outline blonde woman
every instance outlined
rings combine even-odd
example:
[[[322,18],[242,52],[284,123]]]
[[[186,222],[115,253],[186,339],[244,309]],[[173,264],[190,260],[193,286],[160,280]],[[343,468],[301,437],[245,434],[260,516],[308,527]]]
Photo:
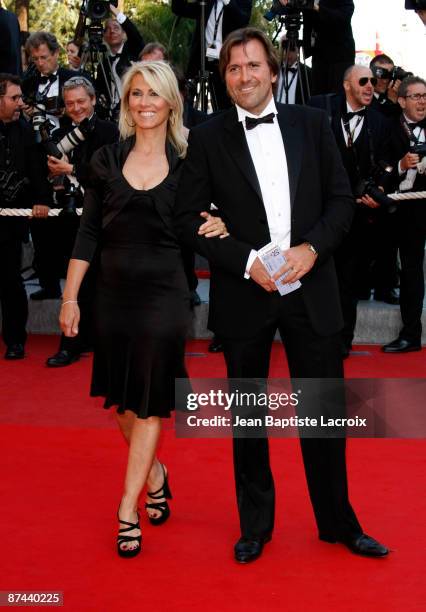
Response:
[[[105,407],[117,406],[117,421],[130,447],[123,494],[118,510],[119,528],[117,545],[119,556],[132,557],[141,551],[141,533],[137,508],[141,490],[147,485],[147,511],[150,522],[156,525],[163,523],[171,513],[166,499],[171,498],[166,467],[155,458],[161,427],[161,418],[169,417],[174,404],[174,378],[185,376],[184,359],[184,344],[189,315],[189,295],[178,244],[173,230],[172,219],[176,187],[187,144],[183,135],[181,99],[173,70],[162,61],[135,63],[125,75],[119,123],[122,142],[102,148],[93,155],[91,187],[86,190],[82,220],[68,272],[60,318],[61,327],[67,337],[78,334],[79,311],[77,298],[80,284],[95,254],[98,274],[95,308],[95,329],[96,339],[90,395],[105,397]],[[203,213],[206,220],[199,230],[207,238],[224,234],[226,230],[222,221]]]

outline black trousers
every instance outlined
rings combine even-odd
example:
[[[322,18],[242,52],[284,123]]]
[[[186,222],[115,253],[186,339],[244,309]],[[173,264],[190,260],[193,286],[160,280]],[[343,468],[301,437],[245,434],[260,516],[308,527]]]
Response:
[[[341,356],[340,333],[329,337],[319,336],[312,328],[306,312],[301,292],[297,291],[284,297],[275,294],[271,295],[271,315],[260,332],[244,339],[223,338],[225,360],[229,378],[267,378],[272,344],[276,329],[280,332],[285,347],[291,378],[343,378],[343,368]],[[363,532],[349,501],[347,484],[345,450],[345,439],[326,439],[302,438],[300,442],[309,492],[320,536],[329,541],[344,540]],[[268,439],[264,438],[234,438],[233,442],[236,491],[242,536],[248,537],[264,536],[272,532],[274,524],[275,502],[274,484],[269,461]]]
[[[400,293],[400,307],[403,327],[400,333],[400,337],[420,344],[422,332],[421,320],[425,290],[423,267],[423,262],[425,250],[426,226],[426,200],[402,202],[398,208],[397,215],[399,234],[398,240],[401,264]]]
[[[12,231],[8,238],[0,238],[0,299],[2,311],[2,333],[4,342],[8,346],[15,344],[25,344],[27,336],[26,329],[26,324],[28,316],[28,309],[27,296],[21,274],[22,242],[20,237],[15,237]],[[0,223],[7,224],[10,219],[1,219]]]

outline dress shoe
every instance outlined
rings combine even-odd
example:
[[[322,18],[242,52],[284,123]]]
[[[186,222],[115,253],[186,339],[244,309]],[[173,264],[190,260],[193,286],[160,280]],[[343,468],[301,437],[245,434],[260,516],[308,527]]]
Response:
[[[61,298],[61,292],[59,291],[52,291],[44,289],[40,289],[30,294],[30,299],[32,300],[39,301],[47,299],[57,299]]]
[[[389,304],[393,305],[397,305],[400,303],[399,298],[395,291],[394,290],[386,291],[378,291],[376,290],[374,294],[374,300],[376,301],[380,301]]]
[[[381,350],[386,353],[404,353],[409,352],[420,351],[422,347],[420,343],[413,342],[409,340],[402,338],[398,338],[388,344],[383,346]]]
[[[271,540],[271,536],[269,534],[268,536],[251,538],[241,537],[234,547],[234,552],[235,560],[240,563],[248,563],[257,559],[262,553],[264,544]]]
[[[223,352],[223,346],[221,340],[216,336],[214,336],[208,347],[208,351],[212,353],[214,353]]]
[[[16,344],[8,345],[5,354],[5,359],[10,360],[14,360],[23,359],[25,356],[24,344],[17,343]]]
[[[366,534],[362,534],[350,540],[347,540],[343,542],[353,553],[365,556],[374,557],[383,557],[388,555],[389,551],[386,547],[371,537]]]
[[[49,367],[62,367],[70,365],[80,359],[80,354],[76,353],[72,353],[66,350],[61,350],[46,360],[46,365]]]

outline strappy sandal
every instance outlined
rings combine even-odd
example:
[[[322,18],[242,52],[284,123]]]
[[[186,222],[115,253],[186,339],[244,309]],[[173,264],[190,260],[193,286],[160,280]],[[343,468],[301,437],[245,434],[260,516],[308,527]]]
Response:
[[[142,535],[137,536],[121,535],[134,529],[140,529],[139,517],[139,513],[136,514],[138,518],[136,523],[132,523],[127,521],[121,520],[117,512],[118,521],[121,525],[125,525],[127,526],[119,529],[119,534],[117,537],[117,549],[119,556],[128,558],[133,557],[140,553],[141,549]],[[134,548],[130,549],[124,549],[120,546],[124,543],[134,541],[138,541],[138,546]]]
[[[166,500],[162,502],[146,503],[145,506],[146,509],[153,509],[159,511],[161,514],[157,517],[151,517],[148,513],[148,518],[151,524],[157,526],[162,524],[170,517],[170,509]],[[161,488],[154,492],[147,492],[147,496],[154,500],[163,498],[172,499],[172,496],[168,482],[168,473],[167,475],[163,464],[160,464],[163,471],[164,480]]]

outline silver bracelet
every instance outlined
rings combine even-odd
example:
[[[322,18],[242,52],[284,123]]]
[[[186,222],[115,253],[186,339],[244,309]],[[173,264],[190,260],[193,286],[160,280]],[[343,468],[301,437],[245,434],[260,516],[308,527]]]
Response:
[[[64,302],[62,302],[61,307],[65,305],[65,304],[74,303],[78,303],[78,301],[76,300],[68,300]]]

